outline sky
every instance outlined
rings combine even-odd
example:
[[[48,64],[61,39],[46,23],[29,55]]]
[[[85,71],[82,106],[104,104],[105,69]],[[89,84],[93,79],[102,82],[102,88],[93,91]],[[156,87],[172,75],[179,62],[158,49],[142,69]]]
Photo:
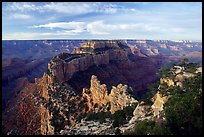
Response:
[[[77,3],[71,2],[2,2],[2,40],[21,40],[44,39],[141,39],[164,40],[202,40],[202,2],[75,2]]]

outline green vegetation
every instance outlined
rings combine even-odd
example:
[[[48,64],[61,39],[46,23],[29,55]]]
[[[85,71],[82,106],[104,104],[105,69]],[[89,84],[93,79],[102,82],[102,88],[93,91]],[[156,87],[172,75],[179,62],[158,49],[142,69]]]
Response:
[[[132,106],[128,106],[123,109],[124,110],[119,110],[114,113],[111,117],[111,118],[113,121],[113,127],[118,127],[123,124],[133,116],[133,112],[137,105],[137,103],[136,103]]]
[[[160,84],[160,89],[158,89],[158,83],[153,85],[149,88],[150,90],[151,91],[146,94],[147,99],[144,101],[147,103],[152,101],[150,100],[157,91],[164,95],[171,95],[170,99],[165,103],[164,108],[165,115],[166,121],[167,123],[161,127],[161,126],[157,125],[152,121],[142,121],[136,124],[135,131],[127,134],[142,135],[148,135],[146,134],[155,135],[165,135],[165,134],[169,135],[173,134],[174,135],[201,135],[202,133],[202,77],[201,73],[194,73],[199,65],[196,63],[188,63],[188,59],[185,59],[179,63],[180,66],[185,68],[185,71],[193,73],[196,75],[187,79],[182,83],[184,87],[175,86],[169,87],[168,88],[167,83],[164,83]],[[164,77],[168,76],[169,77],[170,72],[169,74],[170,69],[161,69],[160,73],[160,77]]]
[[[165,105],[165,112],[168,125],[171,129],[171,131],[175,134],[185,134],[189,134],[194,135],[203,133],[202,132],[202,76],[198,74],[198,75],[192,78],[189,78],[184,84],[183,92],[178,93],[178,92],[173,95],[168,101]]]
[[[117,127],[126,122],[126,120],[128,120],[133,116],[133,112],[137,104],[137,103],[133,104],[132,106],[128,106],[123,109],[124,110],[119,110],[117,111],[113,114],[112,114],[109,112],[100,112],[96,113],[92,112],[87,113],[86,118],[87,121],[92,121],[90,120],[99,121],[101,123],[105,122],[105,119],[108,118],[112,120],[113,120],[113,127]]]
[[[154,83],[149,86],[147,91],[146,94],[141,97],[141,101],[143,101],[147,104],[150,105],[152,105],[153,102],[151,100],[152,97],[157,93],[160,82],[158,81]]]
[[[53,57],[52,61],[54,62],[62,60],[66,60],[66,62],[68,62],[76,58],[78,58],[82,55],[77,54],[63,53],[65,52],[61,53],[58,55],[54,57]]]
[[[115,132],[116,135],[121,135],[120,129],[118,127]]]
[[[199,64],[193,63],[187,63],[189,60],[185,59],[179,63],[182,64],[186,71],[193,73],[195,76],[187,79],[182,83],[183,87],[175,86],[168,87],[167,83],[160,84],[160,88],[158,90],[159,82],[156,83],[150,86],[149,90],[151,91],[146,94],[146,100],[143,96],[143,100],[147,104],[151,102],[151,98],[154,96],[157,91],[164,95],[171,95],[170,99],[165,103],[164,108],[164,114],[165,112],[164,118],[166,119],[166,123],[162,126],[154,121],[148,120],[140,121],[136,123],[134,131],[126,134],[135,135],[202,135],[202,77],[201,73],[194,73]],[[98,113],[93,113],[89,116],[93,119],[104,119],[104,117],[110,118],[113,122],[113,127],[117,127],[123,124],[132,117],[133,112],[137,104],[135,104],[134,107],[129,106],[121,110],[116,111],[114,114],[106,114],[102,116],[102,112]],[[168,71],[171,69],[163,69],[160,71],[161,77],[174,75]],[[118,135],[121,132],[117,131]]]
[[[144,120],[145,121],[140,121],[137,123],[133,132],[128,133],[128,135],[171,135],[171,133],[168,127],[164,127],[166,126],[156,124],[154,121]]]
[[[197,64],[199,63],[188,63],[186,66],[186,71],[193,73],[196,71],[196,67],[197,69],[199,65]]]
[[[113,127],[118,127],[125,122],[126,118],[126,114],[125,114],[124,110],[120,110],[116,111],[112,116],[113,122]]]
[[[109,112],[101,112],[95,113],[91,111],[92,112],[87,113],[86,118],[85,120],[88,121],[93,121],[91,120],[95,121],[99,121],[100,123],[104,123],[106,118],[110,118],[111,117],[111,113]]]
[[[157,73],[157,76],[161,77],[164,78],[162,77],[166,77],[170,76],[171,72],[170,74],[170,68],[168,68],[162,67],[162,69],[161,67]]]
[[[181,66],[186,67],[187,63],[189,60],[186,58],[182,59],[184,60],[179,61],[178,65]]]

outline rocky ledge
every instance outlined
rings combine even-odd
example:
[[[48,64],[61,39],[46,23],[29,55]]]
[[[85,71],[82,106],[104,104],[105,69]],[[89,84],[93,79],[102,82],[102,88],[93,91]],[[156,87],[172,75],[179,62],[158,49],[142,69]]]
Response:
[[[128,55],[132,53],[129,47],[124,43],[120,41],[102,41],[104,42],[96,41],[91,41],[86,43],[82,43],[82,47],[76,49],[74,53],[73,54],[67,53],[62,53],[59,55],[54,57],[48,64],[48,72],[49,78],[51,82],[63,82],[67,81],[72,77],[74,73],[81,71],[87,70],[90,66],[97,65],[95,66],[102,65],[106,65],[110,63],[111,62],[120,62],[129,61]]]

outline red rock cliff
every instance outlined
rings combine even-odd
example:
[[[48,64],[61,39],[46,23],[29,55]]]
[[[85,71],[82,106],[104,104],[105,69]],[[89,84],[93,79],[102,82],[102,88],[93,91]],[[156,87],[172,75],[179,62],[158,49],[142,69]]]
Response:
[[[90,67],[94,65],[98,66],[103,64],[107,65],[108,64],[112,61],[118,62],[125,61],[129,61],[128,57],[128,53],[129,55],[131,50],[126,47],[125,48],[121,48],[117,42],[113,42],[109,41],[111,42],[91,42],[83,44],[82,45],[82,49],[76,51],[79,51],[74,54],[69,54],[64,53],[58,56],[57,56],[50,61],[48,65],[49,72],[49,76],[51,80],[51,82],[63,82],[67,81],[72,77],[74,73],[81,71],[87,70]],[[83,53],[85,54],[75,54],[78,53],[78,52]],[[91,53],[90,50],[94,50]],[[83,51],[84,52],[79,52],[81,51]]]

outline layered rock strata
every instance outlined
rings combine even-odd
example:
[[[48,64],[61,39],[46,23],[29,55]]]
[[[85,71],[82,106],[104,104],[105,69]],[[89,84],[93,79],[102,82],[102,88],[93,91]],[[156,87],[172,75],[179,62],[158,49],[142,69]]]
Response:
[[[72,77],[74,73],[81,71],[87,70],[90,67],[94,65],[98,66],[99,65],[107,65],[111,62],[120,62],[129,61],[128,56],[131,53],[129,48],[126,46],[124,44],[122,48],[122,44],[118,42],[99,42],[95,41],[97,42],[90,42],[82,44],[82,47],[76,50],[74,54],[64,53],[61,54],[55,57],[50,61],[48,65],[48,69],[49,79],[53,82],[63,82],[67,81]]]
[[[18,105],[10,105],[6,110],[3,119],[4,133],[9,134],[58,134],[67,126],[73,126],[89,111],[109,111],[113,113],[118,110],[120,110],[127,106],[130,106],[137,102],[129,92],[133,90],[126,85],[118,84],[110,90],[108,90],[107,85],[103,84],[101,86],[100,82],[96,76],[92,76],[91,79],[90,89],[84,88],[82,95],[78,94],[73,90],[68,81],[72,78],[72,76],[78,72],[84,71],[94,65],[97,66],[104,65],[111,66],[108,71],[120,70],[122,67],[124,71],[118,71],[118,74],[127,75],[128,72],[129,79],[135,79],[131,72],[138,65],[131,65],[129,58],[130,52],[129,48],[121,42],[105,42],[104,46],[98,46],[102,44],[98,41],[83,45],[81,50],[84,54],[73,54],[63,53],[53,58],[48,65],[48,72],[44,73],[43,77],[35,79],[35,83],[29,84],[17,95],[16,102],[12,103]],[[114,78],[127,81],[125,77],[118,75],[120,76]],[[118,63],[118,66],[114,66],[113,63]],[[107,75],[113,76],[114,72]],[[147,64],[141,64],[140,66],[144,66]],[[131,71],[125,69],[131,68]],[[114,79],[112,78],[109,80],[114,81]],[[139,76],[138,80],[143,76]]]

